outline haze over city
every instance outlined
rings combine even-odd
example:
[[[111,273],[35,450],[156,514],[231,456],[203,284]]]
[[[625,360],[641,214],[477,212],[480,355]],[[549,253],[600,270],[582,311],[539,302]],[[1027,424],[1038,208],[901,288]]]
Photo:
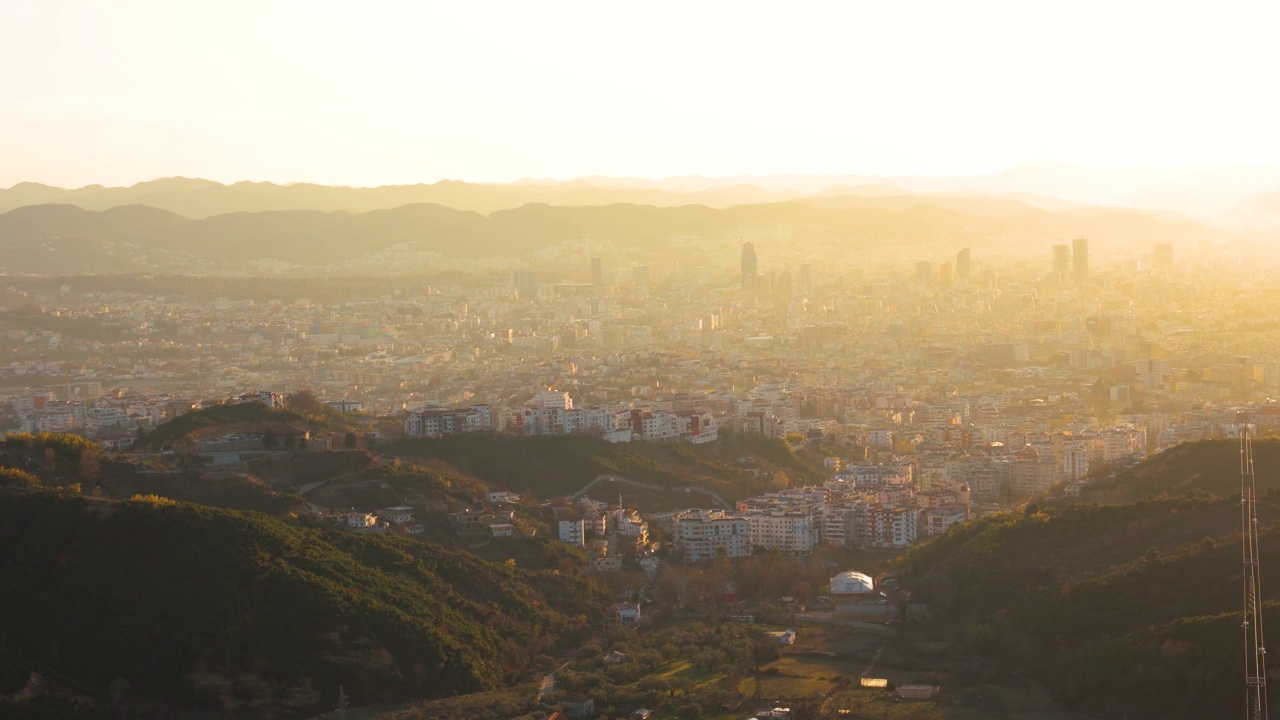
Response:
[[[1264,3],[670,3],[166,2],[56,0],[0,4],[0,279],[0,715],[6,718],[633,720],[1183,720],[1267,714],[1266,626],[1280,621],[1278,573],[1261,571],[1280,555],[1280,170],[1277,5]]]
[[[1096,168],[1280,165],[1280,148],[1270,137],[1280,117],[1280,100],[1267,90],[1278,52],[1269,35],[1280,11],[1268,3],[1223,3],[1213,8],[1155,3],[800,3],[785,9],[729,3],[658,3],[645,10],[600,3],[376,3],[369,7],[316,3],[55,2],[5,4],[0,32],[0,59],[8,68],[0,101],[0,186],[29,181],[61,186],[124,185],[166,176],[370,186],[440,181],[507,182],[523,178],[815,175],[982,175],[1044,160]]]

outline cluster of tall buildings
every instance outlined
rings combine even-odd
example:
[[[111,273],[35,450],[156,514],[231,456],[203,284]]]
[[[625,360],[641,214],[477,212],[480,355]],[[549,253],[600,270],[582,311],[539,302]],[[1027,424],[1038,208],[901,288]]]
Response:
[[[1089,277],[1089,247],[1087,238],[1077,238],[1069,245],[1062,243],[1053,245],[1053,252],[1052,271],[1055,277],[1062,279],[1071,278],[1074,282],[1081,283],[1087,281]]]

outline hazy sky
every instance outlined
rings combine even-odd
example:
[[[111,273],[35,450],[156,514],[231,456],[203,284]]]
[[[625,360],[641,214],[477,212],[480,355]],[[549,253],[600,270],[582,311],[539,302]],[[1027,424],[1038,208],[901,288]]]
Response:
[[[1084,165],[1280,164],[1280,100],[1274,71],[1280,67],[1280,3],[966,2],[550,2],[271,2],[267,0],[0,0],[0,187],[27,180],[59,185],[124,184],[169,175],[363,185],[459,179],[500,182],[525,177],[779,174],[972,174],[1044,159]]]

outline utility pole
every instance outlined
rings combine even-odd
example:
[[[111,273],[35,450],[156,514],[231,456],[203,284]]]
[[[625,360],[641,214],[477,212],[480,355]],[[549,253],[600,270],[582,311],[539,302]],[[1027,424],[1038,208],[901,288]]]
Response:
[[[1242,419],[1240,423],[1241,507],[1243,574],[1243,622],[1246,698],[1246,720],[1266,720],[1267,714],[1265,648],[1262,623],[1260,593],[1260,568],[1256,489],[1252,442],[1252,425]]]

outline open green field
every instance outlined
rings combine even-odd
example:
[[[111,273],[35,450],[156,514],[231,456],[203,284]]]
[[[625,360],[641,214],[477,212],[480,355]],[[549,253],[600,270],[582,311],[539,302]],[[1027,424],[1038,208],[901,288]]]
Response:
[[[687,658],[673,662],[663,667],[656,677],[663,679],[683,679],[692,682],[694,688],[706,687],[725,680],[728,674],[723,670],[716,670],[696,669]]]

